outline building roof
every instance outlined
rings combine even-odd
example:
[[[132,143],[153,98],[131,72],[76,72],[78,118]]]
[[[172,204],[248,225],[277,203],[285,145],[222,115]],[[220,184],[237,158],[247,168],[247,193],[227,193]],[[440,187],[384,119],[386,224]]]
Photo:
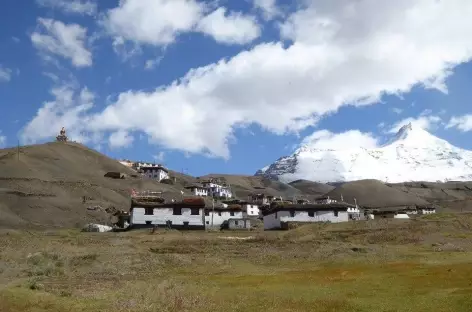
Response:
[[[155,165],[157,166],[141,166],[140,169],[145,171],[146,170],[151,170],[156,169],[160,170],[159,169],[166,172],[167,173],[168,173],[168,169],[160,165]]]
[[[286,204],[282,205],[278,204],[272,205],[268,208],[263,210],[263,215],[268,215],[280,211],[326,211],[331,210],[346,211],[350,208],[355,208],[356,206],[345,203],[333,203],[331,204]]]

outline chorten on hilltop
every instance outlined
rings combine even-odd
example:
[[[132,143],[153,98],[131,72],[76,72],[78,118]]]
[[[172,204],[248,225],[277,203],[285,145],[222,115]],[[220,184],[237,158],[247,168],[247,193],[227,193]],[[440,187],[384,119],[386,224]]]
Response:
[[[62,128],[59,135],[56,138],[57,142],[66,142],[68,141],[68,137],[66,135],[66,131],[64,127],[62,127]]]

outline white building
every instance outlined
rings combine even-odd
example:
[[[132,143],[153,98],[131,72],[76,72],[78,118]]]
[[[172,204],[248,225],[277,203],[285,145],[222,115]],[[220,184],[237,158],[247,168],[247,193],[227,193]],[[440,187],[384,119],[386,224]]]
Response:
[[[245,210],[245,212],[246,216],[251,217],[256,217],[260,216],[260,210],[258,205],[253,203],[244,203],[243,206],[243,210]]]
[[[429,214],[434,214],[436,213],[436,209],[434,207],[430,207],[422,206],[421,207],[417,207],[417,213],[420,214],[424,214],[422,215]]]
[[[207,189],[208,191],[208,195],[213,197],[224,198],[232,198],[232,192],[230,187],[226,185],[217,183],[211,180],[209,181],[202,182],[203,187]]]
[[[204,205],[186,205],[182,203],[171,204],[144,204],[140,206],[132,207],[130,213],[130,225],[132,228],[147,227],[163,227],[181,229],[205,229],[204,219],[205,221],[204,209]]]
[[[194,185],[190,186],[185,187],[185,189],[188,189],[193,195],[198,196],[208,196],[209,194],[209,190],[206,188],[202,186]]]
[[[134,163],[132,161],[128,160],[120,160],[119,162],[123,165],[127,167],[132,168]]]
[[[144,166],[139,169],[142,170],[143,174],[145,177],[159,181],[161,181],[165,179],[169,179],[168,170],[162,166],[160,165],[156,165],[158,166]]]
[[[230,219],[244,219],[243,210],[240,208],[232,208],[230,206],[225,208],[224,207],[206,208],[205,213],[205,226],[208,228],[221,228],[222,225]]]
[[[287,222],[298,222],[302,223],[317,222],[331,222],[335,223],[340,222],[349,222],[348,210],[350,205],[339,203],[340,204],[322,205],[291,205],[275,206],[264,214],[263,219],[265,230],[278,229],[286,228]]]

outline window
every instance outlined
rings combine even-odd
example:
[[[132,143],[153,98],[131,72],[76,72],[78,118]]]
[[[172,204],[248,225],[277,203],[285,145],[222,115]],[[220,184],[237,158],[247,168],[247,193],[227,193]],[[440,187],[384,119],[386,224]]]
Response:
[[[199,208],[191,208],[191,215],[200,215],[200,213]]]
[[[221,216],[222,215],[221,212],[218,212],[218,216]]]
[[[315,212],[313,211],[309,211],[308,214],[309,217],[314,217],[315,216]]]
[[[209,216],[209,211],[207,209],[205,212],[205,216]]]
[[[145,208],[145,215],[153,215],[153,208]]]
[[[238,226],[239,224],[239,222],[237,221],[235,221],[235,226]]]
[[[233,212],[234,211],[230,212],[230,216],[234,216],[236,214]]]
[[[336,209],[334,212],[334,216],[337,217],[338,217],[338,212]]]
[[[295,217],[295,212],[296,211],[292,210],[290,212],[290,217]]]
[[[173,210],[173,215],[182,215],[182,209],[179,207],[174,207]]]
[[[206,224],[209,225],[209,221],[206,221]]]

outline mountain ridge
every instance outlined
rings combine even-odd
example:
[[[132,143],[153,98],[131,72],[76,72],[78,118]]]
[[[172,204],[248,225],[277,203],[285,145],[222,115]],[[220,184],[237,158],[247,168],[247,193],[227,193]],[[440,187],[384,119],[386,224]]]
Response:
[[[413,181],[424,181],[428,182],[467,181],[472,180],[472,152],[455,146],[419,127],[414,126],[410,123],[400,128],[396,134],[386,143],[375,148],[369,148],[358,147],[346,149],[324,149],[316,148],[307,144],[300,146],[292,155],[280,157],[277,161],[256,172],[256,176],[260,175],[287,183],[295,180],[304,179],[324,183],[335,183],[369,179],[375,179],[389,183],[397,183]]]

